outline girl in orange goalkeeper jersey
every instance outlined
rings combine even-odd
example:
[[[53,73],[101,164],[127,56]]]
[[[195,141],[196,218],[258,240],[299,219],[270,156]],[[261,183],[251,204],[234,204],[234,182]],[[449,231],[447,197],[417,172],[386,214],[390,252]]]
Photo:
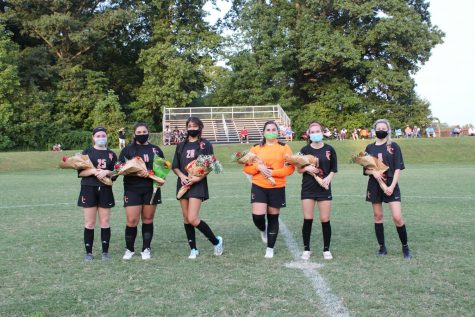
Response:
[[[264,136],[260,144],[253,146],[250,151],[258,156],[262,162],[244,166],[244,172],[252,176],[251,200],[252,208],[252,215],[254,223],[261,232],[262,241],[267,244],[265,258],[272,258],[274,254],[274,247],[279,229],[279,222],[278,220],[280,209],[286,207],[285,191],[286,177],[292,174],[294,170],[293,166],[284,164],[285,155],[292,155],[292,151],[289,146],[277,140],[279,130],[277,124],[273,121],[269,121],[264,124],[263,133]],[[267,227],[265,217],[267,214]]]

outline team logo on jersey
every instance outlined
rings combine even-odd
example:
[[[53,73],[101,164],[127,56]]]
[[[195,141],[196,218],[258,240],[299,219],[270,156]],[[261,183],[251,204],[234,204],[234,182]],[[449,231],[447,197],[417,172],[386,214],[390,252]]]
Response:
[[[388,144],[387,147],[387,152],[392,155],[394,154],[394,150],[392,146]]]
[[[205,144],[202,140],[202,142],[200,142],[200,149],[203,150],[205,149]]]
[[[86,204],[86,198],[83,194],[81,197],[81,202],[82,204]]]
[[[369,190],[367,193],[367,198],[370,199],[371,198],[371,194]]]
[[[124,202],[127,203],[128,203],[128,197],[126,196],[124,196]]]
[[[113,159],[113,154],[111,153],[109,153],[109,160],[112,161]]]
[[[326,158],[329,160],[331,160],[331,153],[328,149],[326,152]]]
[[[251,200],[254,200],[255,199],[255,195],[253,192],[251,195]]]
[[[156,154],[157,154],[157,149],[156,148],[152,148],[153,153]]]

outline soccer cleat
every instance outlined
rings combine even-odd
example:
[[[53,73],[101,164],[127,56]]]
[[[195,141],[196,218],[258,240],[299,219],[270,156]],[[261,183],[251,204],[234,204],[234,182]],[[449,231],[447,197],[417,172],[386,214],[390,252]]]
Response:
[[[323,254],[324,259],[327,260],[332,260],[333,258],[333,257],[330,251],[324,251]]]
[[[92,253],[87,253],[84,257],[84,262],[91,262],[93,260],[93,256]]]
[[[384,246],[380,246],[380,248],[378,252],[378,256],[383,256],[387,255],[387,250],[385,246],[383,245]]]
[[[142,261],[143,260],[147,260],[151,258],[151,255],[150,248],[146,248],[145,250],[141,252]]]
[[[219,242],[218,244],[213,246],[213,251],[214,255],[218,256],[222,255],[223,251],[223,240],[221,236],[217,236],[216,238],[217,238]]]
[[[309,260],[311,255],[311,251],[303,251],[303,255],[302,253],[301,258],[303,260]]]
[[[409,260],[412,259],[412,254],[408,246],[406,245],[407,246],[403,246],[402,249],[403,254],[404,258],[405,259]]]
[[[191,259],[196,259],[199,255],[199,250],[195,249],[192,249],[190,252],[190,254],[188,258]]]
[[[108,261],[110,259],[109,254],[110,253],[104,252],[103,251],[101,258],[102,261]]]
[[[124,260],[130,260],[135,253],[136,252],[131,251],[127,249],[126,249],[125,253],[123,257]]]
[[[262,242],[265,244],[267,244],[267,226],[266,226],[264,231],[260,231],[261,237]]]
[[[265,258],[273,258],[274,254],[274,249],[272,248],[267,247],[266,249]]]

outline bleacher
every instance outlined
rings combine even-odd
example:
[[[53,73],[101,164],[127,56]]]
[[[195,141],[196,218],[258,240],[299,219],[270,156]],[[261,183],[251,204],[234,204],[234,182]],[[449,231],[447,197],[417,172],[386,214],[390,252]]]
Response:
[[[254,143],[262,139],[262,130],[264,123],[270,120],[274,120],[280,125],[290,125],[290,119],[279,105],[270,105],[268,106],[253,106],[231,107],[201,107],[179,108],[165,108],[163,116],[163,130],[168,125],[172,131],[176,128],[180,130],[186,130],[185,124],[187,119],[191,116],[199,117],[204,122],[204,128],[202,136],[213,143],[240,143],[239,134],[244,127],[248,132],[249,138],[249,142]]]

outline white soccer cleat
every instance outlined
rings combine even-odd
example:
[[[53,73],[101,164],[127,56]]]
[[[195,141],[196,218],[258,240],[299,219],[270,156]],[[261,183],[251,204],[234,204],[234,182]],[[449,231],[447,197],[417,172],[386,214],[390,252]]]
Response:
[[[195,249],[192,249],[190,252],[190,254],[188,258],[189,259],[196,259],[199,255],[199,250]]]
[[[130,260],[135,253],[136,252],[131,251],[127,249],[126,249],[125,253],[123,257],[124,260]]]
[[[274,254],[274,250],[273,248],[269,248],[269,247],[266,249],[265,258],[273,258]]]
[[[151,255],[150,248],[147,248],[142,252],[141,253],[142,260],[147,260],[151,258]]]
[[[330,251],[324,251],[323,254],[324,259],[327,260],[332,260],[333,258],[333,257]]]
[[[267,244],[267,226],[266,226],[264,231],[260,231],[261,237],[262,242],[265,244]]]
[[[309,260],[311,255],[311,251],[303,251],[302,256],[301,254],[301,259],[304,260]]]
[[[219,243],[217,245],[213,246],[213,252],[215,256],[219,256],[222,255],[223,251],[223,240],[221,236],[217,236],[216,238],[218,239]]]

